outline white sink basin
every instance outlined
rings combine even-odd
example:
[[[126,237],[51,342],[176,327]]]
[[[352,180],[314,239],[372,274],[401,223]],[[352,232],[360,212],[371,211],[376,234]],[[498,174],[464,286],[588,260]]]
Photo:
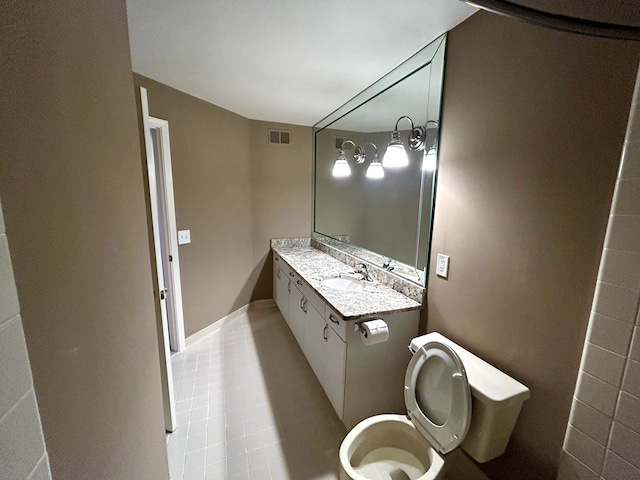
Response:
[[[326,278],[321,281],[322,284],[333,289],[343,291],[359,291],[364,288],[361,282],[355,279],[350,278],[336,277],[329,277],[331,278]]]

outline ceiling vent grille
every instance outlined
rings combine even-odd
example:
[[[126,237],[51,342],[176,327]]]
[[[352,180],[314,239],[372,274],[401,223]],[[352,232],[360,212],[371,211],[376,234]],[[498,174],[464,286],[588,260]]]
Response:
[[[285,130],[275,130],[269,129],[269,143],[274,144],[290,144],[290,132]]]

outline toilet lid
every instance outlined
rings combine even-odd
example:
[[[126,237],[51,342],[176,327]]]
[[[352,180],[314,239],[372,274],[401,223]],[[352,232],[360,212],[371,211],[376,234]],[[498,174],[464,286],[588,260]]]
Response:
[[[440,453],[445,454],[457,447],[463,440],[468,430],[471,417],[471,393],[463,363],[453,349],[447,345],[434,341],[426,344],[417,351],[410,360],[406,373],[404,395],[409,417],[417,429]]]

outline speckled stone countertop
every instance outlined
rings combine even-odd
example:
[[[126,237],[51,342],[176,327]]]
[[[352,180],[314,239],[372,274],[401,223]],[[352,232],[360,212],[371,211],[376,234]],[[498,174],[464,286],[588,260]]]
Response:
[[[421,309],[421,304],[390,288],[374,280],[362,282],[364,286],[363,290],[350,292],[333,289],[322,284],[322,279],[352,273],[353,269],[344,263],[310,246],[296,246],[272,245],[273,250],[292,268],[332,307],[346,320],[354,320],[379,315]]]

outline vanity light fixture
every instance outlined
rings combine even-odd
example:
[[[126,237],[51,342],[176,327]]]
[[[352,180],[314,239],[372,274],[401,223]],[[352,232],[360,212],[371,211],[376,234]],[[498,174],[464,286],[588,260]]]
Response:
[[[355,147],[357,147],[353,141],[347,139],[343,141],[338,156],[336,160],[331,174],[335,177],[347,177],[351,175],[351,170],[346,158],[345,154],[344,149],[345,144],[349,143]]]
[[[398,127],[399,122],[403,119],[407,119],[411,124],[411,129],[408,141],[410,151],[416,151],[423,150],[426,139],[426,128],[422,126],[415,126],[411,118],[407,116],[401,116],[397,121],[394,130],[392,134],[392,138],[387,147],[382,164],[386,168],[398,168],[408,166],[409,162],[404,143],[401,139]]]
[[[435,171],[437,164],[437,152],[436,145],[438,136],[436,131],[433,145],[426,151],[423,157],[422,170],[425,171]],[[430,120],[426,123],[434,123],[436,126],[436,130],[438,127],[438,122]]]

